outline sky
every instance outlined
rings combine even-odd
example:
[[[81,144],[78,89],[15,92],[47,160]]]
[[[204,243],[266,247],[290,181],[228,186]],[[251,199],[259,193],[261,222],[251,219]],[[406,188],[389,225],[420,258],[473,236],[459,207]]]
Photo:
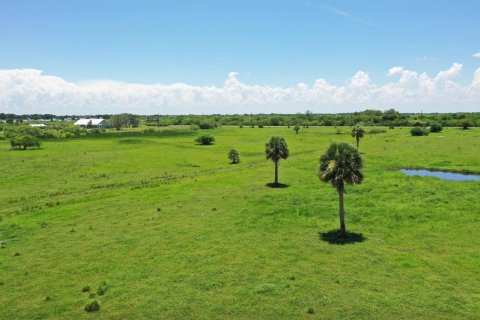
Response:
[[[480,1],[474,0],[233,0],[68,0],[0,0],[0,112],[13,113],[95,114],[129,112],[137,114],[288,113],[311,111],[321,113],[334,113],[393,108],[402,112],[480,112]]]

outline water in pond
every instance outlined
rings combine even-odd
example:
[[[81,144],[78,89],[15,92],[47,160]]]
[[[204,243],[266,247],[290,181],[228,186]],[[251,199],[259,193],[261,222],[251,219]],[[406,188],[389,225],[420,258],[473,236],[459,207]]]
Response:
[[[455,173],[440,171],[420,170],[404,169],[399,170],[409,176],[430,176],[438,178],[445,180],[458,181],[480,181],[480,175]]]

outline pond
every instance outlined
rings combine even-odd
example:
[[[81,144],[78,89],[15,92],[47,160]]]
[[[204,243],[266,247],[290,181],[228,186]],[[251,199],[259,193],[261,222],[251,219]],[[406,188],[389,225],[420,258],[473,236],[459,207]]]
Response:
[[[421,169],[420,170],[406,169],[400,169],[400,171],[409,176],[429,176],[434,177],[445,180],[456,181],[480,181],[480,175],[472,174],[453,173],[451,172],[437,171]]]

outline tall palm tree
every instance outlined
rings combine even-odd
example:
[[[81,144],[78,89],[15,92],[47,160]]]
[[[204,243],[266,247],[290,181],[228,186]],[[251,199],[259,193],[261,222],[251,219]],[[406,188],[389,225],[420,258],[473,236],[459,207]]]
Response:
[[[278,163],[280,159],[287,159],[289,155],[288,145],[283,137],[271,137],[269,141],[266,143],[266,147],[265,151],[266,153],[266,159],[271,159],[275,164],[275,186],[278,186]]]
[[[356,141],[357,149],[359,149],[359,143],[360,139],[364,137],[365,131],[365,130],[358,125],[353,128],[351,133],[352,137],[356,138]]]
[[[362,168],[362,159],[357,149],[346,143],[332,143],[324,154],[320,157],[320,165],[317,174],[322,181],[329,182],[337,189],[339,196],[340,235],[346,235],[346,231],[344,215],[344,192],[345,184],[360,184],[363,180],[363,175],[360,169]]]

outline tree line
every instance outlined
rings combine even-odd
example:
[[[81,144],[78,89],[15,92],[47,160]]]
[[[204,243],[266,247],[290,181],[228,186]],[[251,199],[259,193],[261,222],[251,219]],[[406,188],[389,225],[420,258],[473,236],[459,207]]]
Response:
[[[389,127],[404,126],[420,126],[427,127],[435,123],[445,127],[460,127],[464,126],[473,127],[480,126],[480,112],[472,113],[463,113],[459,112],[453,113],[401,113],[392,108],[384,111],[369,109],[359,112],[336,114],[322,114],[309,111],[293,114],[245,114],[223,115],[218,114],[212,115],[149,115],[145,116],[125,114],[117,115],[106,114],[98,115],[89,115],[88,118],[102,118],[114,123],[122,123],[122,126],[135,126],[137,121],[148,126],[193,125],[202,128],[211,128],[225,125],[246,126],[300,126],[353,126],[360,124],[367,126],[385,126]],[[60,116],[49,114],[30,114],[20,115],[0,113],[0,120],[9,123],[20,122],[28,120],[54,120],[77,119],[82,117],[78,115]]]

